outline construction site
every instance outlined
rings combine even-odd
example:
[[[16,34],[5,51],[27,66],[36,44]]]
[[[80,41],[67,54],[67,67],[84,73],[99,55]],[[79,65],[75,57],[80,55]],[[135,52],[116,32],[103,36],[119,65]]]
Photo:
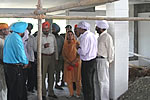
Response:
[[[91,26],[91,32],[97,34],[95,31],[95,21],[100,20],[104,20],[108,21],[110,27],[109,27],[108,31],[110,34],[112,36],[115,50],[114,49],[115,54],[114,59],[109,69],[110,85],[110,90],[109,94],[110,96],[110,100],[150,100],[150,66],[150,47],[149,45],[150,41],[149,37],[150,37],[149,31],[150,33],[150,0],[54,0],[1,0],[0,7],[0,23],[6,23],[10,25],[15,22],[23,21],[28,23],[32,23],[34,27],[32,33],[38,31],[37,52],[37,90],[33,93],[28,92],[28,100],[42,100],[42,86],[41,53],[42,29],[42,23],[46,21],[50,23],[57,23],[60,27],[61,30],[60,33],[65,33],[65,26],[69,25],[73,26],[81,21],[87,21]],[[82,92],[80,98],[73,97],[68,99],[69,91],[66,86],[62,88],[65,90],[58,90],[54,88],[54,91],[58,98],[53,98],[47,97],[47,100],[84,100]]]

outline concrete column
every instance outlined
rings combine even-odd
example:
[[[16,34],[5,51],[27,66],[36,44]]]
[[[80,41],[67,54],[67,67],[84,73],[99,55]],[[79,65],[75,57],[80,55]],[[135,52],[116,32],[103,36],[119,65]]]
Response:
[[[116,21],[112,22],[113,21],[109,22],[110,26],[110,29],[108,31],[112,36],[114,40],[115,52],[115,59],[111,67],[110,68],[110,98],[114,100],[115,100],[121,95],[128,89],[128,60],[129,42],[129,34],[128,21]],[[119,0],[119,1],[112,3],[108,3],[106,6],[106,16],[109,17],[128,17],[128,0]]]

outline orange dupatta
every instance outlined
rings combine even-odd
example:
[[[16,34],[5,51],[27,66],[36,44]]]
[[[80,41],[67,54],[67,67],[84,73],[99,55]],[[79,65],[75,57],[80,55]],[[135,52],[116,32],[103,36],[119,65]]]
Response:
[[[77,53],[76,44],[78,43],[74,36],[72,37],[74,37],[72,41],[71,39],[71,43],[68,43],[67,37],[67,33],[66,32],[65,41],[64,39],[64,44],[62,54],[64,58],[64,61],[68,63],[69,65],[74,63],[78,61],[76,61],[77,59],[78,58],[80,57],[78,55],[77,57]]]

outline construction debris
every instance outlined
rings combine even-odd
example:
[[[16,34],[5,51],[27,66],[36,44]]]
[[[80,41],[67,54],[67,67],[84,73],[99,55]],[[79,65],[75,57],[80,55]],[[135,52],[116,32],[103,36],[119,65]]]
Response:
[[[150,81],[150,77],[149,76],[147,77],[142,77],[138,79],[131,84],[129,85],[129,89],[121,96],[120,96],[118,100],[150,100],[150,94],[149,96],[150,90],[150,83],[149,85]]]
[[[150,94],[149,96],[150,90],[150,68],[145,66],[145,67],[143,66],[139,67],[141,66],[129,65],[130,66],[129,71],[129,84],[128,89],[124,94],[120,96],[118,100],[150,100]]]

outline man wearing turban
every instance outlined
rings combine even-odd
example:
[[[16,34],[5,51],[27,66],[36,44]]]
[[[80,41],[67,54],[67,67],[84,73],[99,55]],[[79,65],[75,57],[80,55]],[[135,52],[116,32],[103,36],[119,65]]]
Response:
[[[55,65],[58,60],[57,42],[55,36],[51,33],[50,32],[50,23],[46,21],[46,23],[45,21],[42,25],[42,33],[43,31],[42,40],[42,87],[43,85],[42,90],[43,91],[42,94],[43,100],[46,100],[46,84],[45,86],[46,73],[48,73],[48,90],[49,94],[48,92],[49,95],[47,96],[51,97],[56,98],[58,97],[54,94],[53,87],[54,83],[54,79]]]
[[[36,38],[32,35],[31,34],[32,28],[33,30],[33,25],[30,23],[28,23],[28,25],[27,29],[29,33],[28,36],[27,43],[27,47],[26,45],[28,56],[29,64],[28,73],[27,71],[28,76],[27,87],[28,91],[33,93],[34,92],[34,88],[37,88],[36,84],[37,86],[37,69],[36,62],[37,62],[35,58],[34,49],[34,45],[38,44],[36,42],[38,41],[34,41],[35,39]]]
[[[0,34],[2,38],[6,38],[4,37],[7,36],[9,33],[9,29],[8,24],[4,23],[0,23]]]
[[[66,31],[67,32],[72,30],[72,26],[70,25],[68,25],[65,27]]]
[[[83,90],[84,100],[94,100],[94,83],[93,81],[96,63],[97,47],[97,40],[95,35],[93,34],[95,33],[90,32],[90,24],[84,21],[81,21],[77,26],[79,33],[80,35],[81,33],[80,40],[80,44],[81,45],[77,46],[78,50],[78,52],[82,61],[81,70],[82,82]]]
[[[3,56],[3,50],[5,36],[9,33],[8,27],[9,29],[8,24],[4,23],[0,23],[0,100],[7,100],[7,89],[5,77],[4,71]]]
[[[60,32],[60,28],[59,25],[58,25],[55,23],[53,23],[52,26],[52,33],[53,33],[55,37],[57,42],[58,52],[58,64],[56,66],[56,83],[55,88],[61,90],[62,90],[64,89],[60,86],[58,84],[60,80],[60,74],[61,76],[60,72],[62,71],[63,73],[63,65],[62,50],[64,42],[64,41],[63,37],[58,34]],[[63,79],[60,81],[63,82]]]
[[[24,33],[28,25],[27,23],[23,22],[15,22],[11,27],[12,33],[6,37],[4,44],[3,53],[3,62],[5,63],[4,66],[6,81],[7,87],[8,89],[7,100],[24,100],[23,94],[24,84],[24,80],[23,69],[27,67],[28,66],[28,62],[27,57],[25,53],[24,46],[22,40],[23,35],[24,37]]]
[[[81,37],[80,36],[77,26],[77,24],[75,24],[74,27],[74,32],[77,38]]]
[[[62,33],[60,34],[65,40],[65,35],[68,31],[72,31],[72,26],[70,25],[66,25],[65,30],[66,28],[66,33]],[[64,82],[62,85],[63,86],[65,86]]]
[[[96,27],[95,29],[99,35],[98,40],[98,46],[97,59],[96,59],[97,61],[97,65],[95,75],[95,100],[107,100],[111,99],[109,97],[109,64],[113,61],[114,55],[114,50],[113,41],[111,35],[106,31],[109,27],[108,23],[106,22],[108,21],[102,20],[100,21],[96,21]]]

